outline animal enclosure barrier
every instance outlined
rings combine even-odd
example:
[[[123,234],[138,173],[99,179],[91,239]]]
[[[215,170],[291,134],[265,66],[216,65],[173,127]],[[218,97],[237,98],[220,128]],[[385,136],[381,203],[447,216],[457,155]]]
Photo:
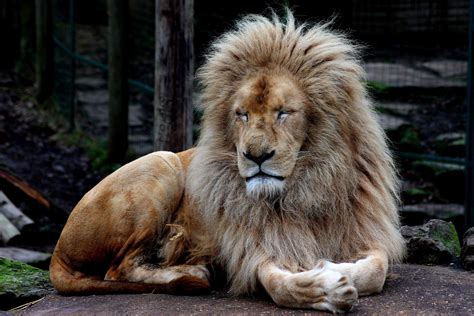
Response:
[[[473,196],[470,188],[466,196],[464,185],[468,118],[466,104],[466,90],[468,79],[468,56],[472,56],[472,49],[468,54],[469,2],[462,0],[402,0],[380,1],[358,0],[336,0],[332,1],[285,1],[299,20],[320,21],[337,15],[333,27],[347,31],[363,48],[362,53],[363,65],[367,73],[367,84],[380,121],[390,139],[402,177],[403,216],[413,223],[422,222],[431,216],[452,220],[458,227],[462,227],[464,204],[467,196]],[[108,129],[107,56],[107,18],[106,1],[54,0],[55,90],[59,106],[73,127],[85,131],[98,138],[104,138]],[[127,13],[128,45],[129,120],[128,132],[131,149],[139,156],[152,151],[155,48],[155,1],[141,0],[129,0]],[[262,13],[268,4],[245,1],[224,6],[220,2],[204,0],[195,3],[195,40],[197,68],[210,41],[216,36],[229,28],[231,23],[244,13]],[[278,7],[283,3],[276,0],[271,3]]]

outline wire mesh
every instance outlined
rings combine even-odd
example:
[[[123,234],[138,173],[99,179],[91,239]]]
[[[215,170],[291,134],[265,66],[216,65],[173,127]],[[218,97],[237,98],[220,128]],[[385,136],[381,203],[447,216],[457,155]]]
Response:
[[[374,99],[380,122],[386,131],[396,155],[402,180],[402,215],[405,224],[420,224],[432,217],[453,221],[460,232],[463,226],[464,170],[466,115],[465,103],[467,72],[467,34],[469,18],[469,9],[467,1],[455,0],[450,1],[442,0],[403,0],[376,2],[365,0],[355,0],[351,2],[350,27],[355,37],[367,45],[364,54],[364,67],[368,74],[369,86]]]
[[[201,0],[195,3],[195,41],[197,66],[202,63],[205,51],[210,41],[231,27],[233,21],[246,13],[263,13],[270,3],[278,12],[282,4],[291,7],[299,20],[321,21],[337,15],[334,27],[348,31],[352,37],[364,45],[363,60],[368,79],[368,86],[374,101],[380,122],[386,131],[397,157],[403,179],[402,188],[405,214],[415,222],[425,220],[419,206],[458,222],[462,211],[464,174],[465,134],[466,122],[465,95],[467,75],[467,34],[469,18],[468,2],[464,0],[398,0],[376,1],[365,0],[301,1],[273,1],[266,3],[247,0],[224,4],[216,0]],[[105,0],[93,1],[55,0],[56,79],[56,94],[65,114],[70,116],[75,113],[77,126],[100,138],[105,136],[107,129],[107,14]],[[129,119],[129,140],[133,151],[141,155],[152,150],[155,27],[155,0],[128,0],[128,73],[130,86]],[[75,3],[76,17],[71,19],[71,3]]]

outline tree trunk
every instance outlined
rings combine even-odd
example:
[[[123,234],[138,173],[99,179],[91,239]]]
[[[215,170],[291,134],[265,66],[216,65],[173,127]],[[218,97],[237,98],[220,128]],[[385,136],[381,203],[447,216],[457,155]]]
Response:
[[[168,150],[176,152],[189,148],[192,144],[192,121],[193,65],[194,61],[193,40],[193,10],[194,0],[156,0],[156,47],[155,70],[154,131],[154,150]]]
[[[18,54],[19,42],[19,18],[18,9],[21,4],[14,0],[0,0],[0,30],[2,30],[2,48],[0,52],[0,68],[11,68],[16,60]]]
[[[127,1],[123,0],[108,0],[108,63],[109,67],[108,78],[109,102],[109,119],[108,142],[108,158],[110,162],[123,162],[125,158],[128,146],[128,90],[126,64],[126,7]]]
[[[36,59],[35,63],[36,77],[36,84],[37,98],[40,102],[44,101],[52,95],[54,86],[53,83],[53,52],[52,29],[52,0],[36,0],[35,4],[36,18]]]
[[[33,72],[34,45],[35,45],[34,41],[35,19],[34,15],[35,13],[35,4],[33,0],[22,0],[20,3],[20,46],[19,57],[16,63],[15,69],[17,74],[24,78],[32,78]]]

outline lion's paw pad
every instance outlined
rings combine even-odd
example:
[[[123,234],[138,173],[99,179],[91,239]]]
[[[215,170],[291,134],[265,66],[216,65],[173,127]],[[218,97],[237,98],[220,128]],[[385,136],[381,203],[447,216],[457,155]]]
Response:
[[[348,312],[357,301],[358,294],[350,279],[339,272],[324,268],[318,267],[312,270],[300,273],[294,277],[289,287],[292,297],[300,306],[304,306],[320,310],[326,310],[335,313]]]

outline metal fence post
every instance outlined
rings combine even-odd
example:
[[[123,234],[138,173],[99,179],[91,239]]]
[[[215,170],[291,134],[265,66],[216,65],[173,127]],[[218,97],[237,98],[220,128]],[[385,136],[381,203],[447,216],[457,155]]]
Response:
[[[465,210],[465,228],[474,227],[474,145],[474,59],[474,0],[470,0],[470,15],[469,30],[468,67],[467,98],[467,113],[468,117],[466,139],[466,168],[465,175],[466,173]]]

